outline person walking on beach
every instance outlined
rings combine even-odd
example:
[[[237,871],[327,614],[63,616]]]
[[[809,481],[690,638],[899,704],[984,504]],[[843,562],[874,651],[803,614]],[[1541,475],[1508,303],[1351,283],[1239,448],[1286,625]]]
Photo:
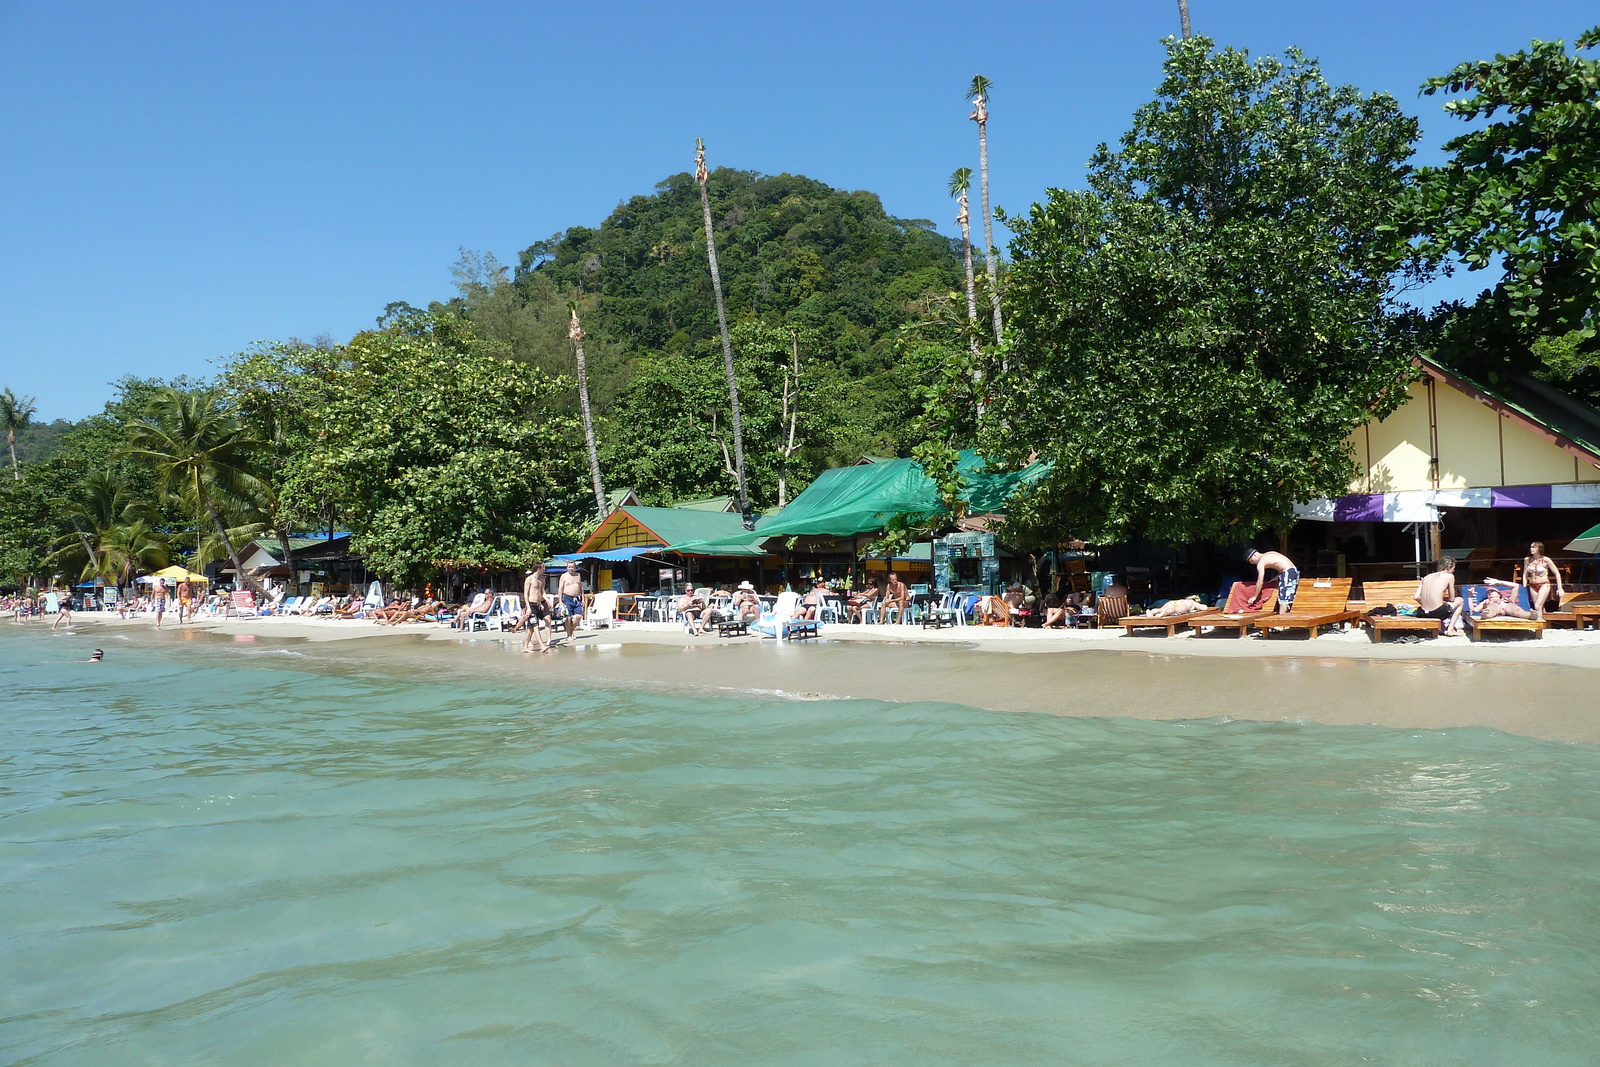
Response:
[[[1258,599],[1264,598],[1263,589],[1268,569],[1277,571],[1279,579],[1277,609],[1279,615],[1291,612],[1301,575],[1295,564],[1285,555],[1277,551],[1263,552],[1258,549],[1250,552],[1246,561],[1257,568],[1256,585]]]
[[[565,637],[570,645],[584,615],[583,594],[583,582],[577,561],[569,561],[565,571],[561,576],[558,583],[558,592],[565,615],[564,624]]]
[[[1454,558],[1447,556],[1437,562],[1435,571],[1421,579],[1414,595],[1417,601],[1419,617],[1438,619],[1445,622],[1443,633],[1447,636],[1462,636],[1461,619],[1465,600],[1456,594],[1454,575],[1456,564]]]
[[[187,616],[189,622],[193,622],[194,605],[193,607],[195,589],[191,580],[187,576],[178,584],[177,591],[178,608],[177,613],[180,626],[184,624]]]
[[[1528,591],[1528,597],[1534,619],[1543,619],[1545,604],[1550,601],[1553,586],[1554,596],[1553,605],[1559,609],[1563,590],[1559,569],[1544,553],[1543,542],[1531,542],[1529,555],[1523,560],[1522,575],[1523,583]]]
[[[166,610],[168,595],[165,579],[157,577],[152,588],[152,606],[156,619],[156,630],[161,629],[163,616]]]
[[[66,627],[70,629],[72,625],[72,606],[70,593],[59,597],[57,616],[51,627],[52,632],[65,623]]]
[[[525,631],[522,646],[522,652],[531,654],[533,642],[537,636],[540,653],[549,653],[551,646],[551,632],[550,627],[552,611],[546,587],[546,568],[541,562],[534,569],[527,571],[523,591],[525,605],[522,620]]]

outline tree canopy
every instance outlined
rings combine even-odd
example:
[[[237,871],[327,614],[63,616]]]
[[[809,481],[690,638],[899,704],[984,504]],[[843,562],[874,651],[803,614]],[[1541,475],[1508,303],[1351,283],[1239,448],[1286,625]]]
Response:
[[[1342,494],[1356,470],[1342,441],[1351,430],[1399,404],[1416,349],[1414,322],[1398,301],[1413,255],[1392,221],[1391,205],[1404,186],[1417,125],[1388,96],[1328,85],[1315,62],[1292,50],[1283,59],[1257,58],[1196,38],[1169,41],[1164,81],[1116,149],[1101,145],[1090,165],[1089,192],[1050,190],[1046,201],[1008,222],[1013,230],[1007,344],[989,358],[978,436],[985,454],[1018,462],[1035,453],[1054,462],[1054,473],[1017,512],[1017,520],[1062,535],[1112,540],[1135,534],[1173,540],[1240,538],[1262,528],[1287,529],[1295,501]]]

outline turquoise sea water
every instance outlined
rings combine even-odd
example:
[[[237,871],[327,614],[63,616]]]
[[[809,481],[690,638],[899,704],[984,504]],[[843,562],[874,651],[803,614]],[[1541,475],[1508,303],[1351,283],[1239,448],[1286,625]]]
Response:
[[[1600,750],[1473,730],[1422,732],[1208,721],[1178,724],[982,712],[952,705],[667,695],[432,676],[421,657],[413,680],[337,671],[291,651],[202,645],[169,652],[113,645],[106,665],[77,664],[95,641],[0,632],[0,1062],[32,1064],[1518,1064],[1594,1064],[1600,1057]]]

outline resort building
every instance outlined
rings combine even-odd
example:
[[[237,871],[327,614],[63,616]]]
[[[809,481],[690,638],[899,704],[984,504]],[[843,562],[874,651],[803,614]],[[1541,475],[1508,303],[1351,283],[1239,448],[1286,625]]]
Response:
[[[1560,546],[1600,520],[1600,412],[1527,375],[1488,385],[1424,359],[1421,379],[1410,386],[1407,402],[1387,418],[1362,427],[1348,439],[1362,472],[1345,497],[1310,502],[1296,509],[1303,520],[1291,535],[1291,545],[1318,553],[1323,569],[1342,567],[1358,578],[1398,577],[1414,573],[1415,564],[1448,553],[1468,563],[1471,577],[1500,573],[1522,559],[1531,540],[1544,541],[1552,555],[1560,556]],[[1572,560],[1570,581],[1597,581],[1577,573],[1583,560]]]

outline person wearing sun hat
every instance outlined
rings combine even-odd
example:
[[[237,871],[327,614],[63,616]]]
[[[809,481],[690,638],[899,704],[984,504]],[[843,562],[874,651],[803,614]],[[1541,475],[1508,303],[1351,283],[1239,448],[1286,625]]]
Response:
[[[735,621],[749,621],[759,618],[761,613],[761,604],[753,585],[748,581],[742,581],[738,586],[733,596],[732,603]]]

